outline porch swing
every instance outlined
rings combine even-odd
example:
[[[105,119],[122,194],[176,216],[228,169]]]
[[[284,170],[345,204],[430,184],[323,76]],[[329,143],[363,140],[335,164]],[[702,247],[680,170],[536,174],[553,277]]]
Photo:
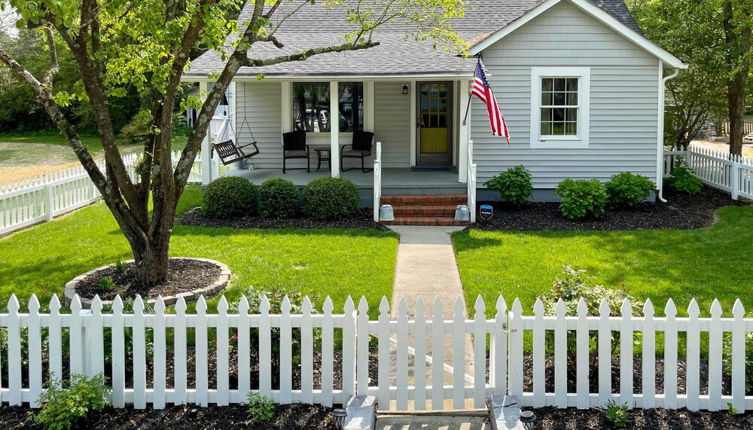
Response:
[[[241,132],[244,128],[244,124],[251,137],[251,142],[244,145],[237,145],[231,136],[229,140],[212,144],[214,150],[218,155],[223,165],[227,165],[252,158],[260,153],[253,131],[250,124],[247,119],[248,107],[244,106],[246,108],[244,112],[244,118],[239,128]],[[231,121],[227,122],[232,134],[230,135],[236,137],[239,135],[236,134]],[[221,105],[226,106],[229,104],[225,95],[223,95],[223,99]],[[245,91],[245,83],[244,88]]]

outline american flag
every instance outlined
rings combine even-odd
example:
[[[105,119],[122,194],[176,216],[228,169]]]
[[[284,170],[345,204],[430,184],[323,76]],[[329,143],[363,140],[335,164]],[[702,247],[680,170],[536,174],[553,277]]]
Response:
[[[495,136],[504,136],[510,145],[510,134],[504,118],[500,110],[493,92],[487,80],[480,61],[476,65],[475,78],[472,87],[472,94],[474,95],[486,104],[492,133]]]

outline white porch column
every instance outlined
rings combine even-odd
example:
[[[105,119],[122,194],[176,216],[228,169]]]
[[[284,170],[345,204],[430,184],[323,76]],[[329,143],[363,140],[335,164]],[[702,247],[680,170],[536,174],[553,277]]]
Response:
[[[209,184],[212,180],[212,166],[210,154],[211,144],[210,146],[211,124],[211,119],[210,121],[210,125],[206,136],[202,142],[201,147],[201,165],[202,185],[205,186]],[[199,92],[202,103],[206,101],[206,97],[208,92],[208,85],[207,81],[199,81]]]
[[[468,142],[470,138],[470,126],[471,116],[469,112],[466,122],[464,121],[470,95],[469,88],[469,81],[464,79],[459,82],[460,86],[458,113],[459,117],[458,142],[459,151],[458,156],[458,164],[459,182],[466,183],[468,179],[468,163],[469,147]]]
[[[416,153],[417,141],[417,128],[418,124],[417,107],[417,91],[416,87],[418,83],[414,80],[409,82],[410,112],[410,140],[409,144],[410,150],[409,168],[415,166],[417,157]]]
[[[331,153],[330,157],[331,171],[331,176],[336,178],[340,176],[340,157],[339,134],[339,102],[338,81],[330,81],[330,137]]]

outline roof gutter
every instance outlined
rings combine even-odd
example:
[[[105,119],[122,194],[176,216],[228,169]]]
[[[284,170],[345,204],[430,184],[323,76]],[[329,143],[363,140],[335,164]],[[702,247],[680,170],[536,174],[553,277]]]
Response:
[[[663,77],[664,63],[659,60],[659,77],[661,81],[659,97],[659,102],[657,129],[658,127],[657,146],[657,184],[659,193],[658,198],[661,202],[665,203],[668,201],[663,197],[664,167],[664,128],[666,83],[670,80],[678,76],[680,69],[676,67],[671,75]]]

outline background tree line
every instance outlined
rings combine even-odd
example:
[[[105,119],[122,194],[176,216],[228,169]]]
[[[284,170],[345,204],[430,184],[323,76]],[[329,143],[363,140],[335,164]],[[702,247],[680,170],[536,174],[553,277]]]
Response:
[[[646,36],[686,62],[690,67],[667,83],[667,99],[665,138],[668,145],[684,148],[707,127],[714,128],[713,133],[719,134],[722,122],[730,122],[730,151],[734,154],[741,154],[743,136],[742,127],[745,114],[753,114],[748,106],[753,98],[753,79],[751,75],[751,31],[753,27],[753,2],[749,0],[631,0],[627,3]]]

